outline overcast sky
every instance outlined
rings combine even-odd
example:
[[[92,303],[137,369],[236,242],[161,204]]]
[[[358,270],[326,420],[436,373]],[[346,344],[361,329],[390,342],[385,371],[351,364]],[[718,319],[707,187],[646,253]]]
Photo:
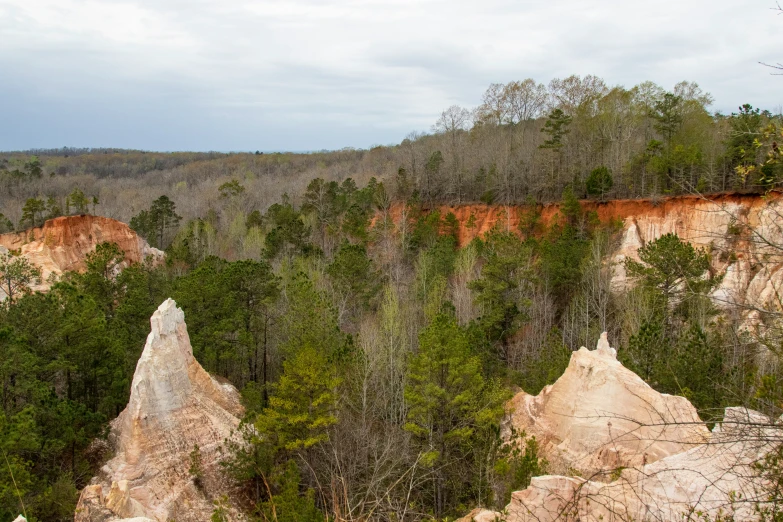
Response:
[[[428,130],[442,110],[452,104],[475,107],[489,83],[533,78],[541,82],[573,74],[602,76],[608,84],[630,86],[649,79],[670,90],[679,80],[696,81],[716,99],[713,109],[728,113],[744,102],[775,111],[783,102],[783,76],[773,76],[758,61],[783,62],[783,17],[773,13],[774,0],[630,0],[485,0],[466,2],[455,0],[135,0],[0,0],[0,150],[69,146],[141,148],[151,150],[316,150],[398,143],[411,131]]]

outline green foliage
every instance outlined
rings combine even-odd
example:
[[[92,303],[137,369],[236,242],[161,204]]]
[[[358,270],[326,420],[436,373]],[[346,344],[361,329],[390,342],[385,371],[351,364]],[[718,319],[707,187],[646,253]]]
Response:
[[[229,505],[227,496],[223,496],[213,501],[214,508],[210,518],[210,522],[229,522],[230,518]]]
[[[248,216],[246,222],[246,227],[249,229],[255,227],[260,227],[263,225],[263,221],[262,214],[257,210],[253,210]]]
[[[553,110],[549,114],[544,126],[540,131],[550,136],[539,146],[542,148],[557,150],[563,148],[563,139],[571,131],[568,127],[571,123],[573,118],[558,108]]]
[[[493,470],[500,482],[500,486],[495,503],[497,507],[502,508],[509,502],[513,492],[523,490],[529,486],[532,477],[541,476],[546,474],[548,462],[539,456],[539,446],[535,437],[528,437],[524,431],[520,432],[511,425],[511,431],[508,437],[500,444]]]
[[[271,378],[269,367],[269,329],[275,313],[272,308],[280,294],[280,280],[273,274],[269,263],[244,260],[231,263],[211,256],[185,276],[175,282],[173,296],[187,314],[190,336],[195,355],[208,370],[230,379],[241,388],[247,381],[259,382],[266,398],[268,382]]]
[[[144,210],[130,220],[130,227],[155,246],[159,248],[165,248],[168,244],[165,240],[167,231],[178,226],[182,218],[176,212],[176,204],[165,195],[162,195],[153,202],[149,210]]]
[[[46,205],[43,200],[35,198],[28,198],[26,201],[22,209],[22,217],[20,221],[20,227],[23,228],[26,222],[29,227],[34,227],[39,226],[42,222],[43,213],[46,211]]]
[[[546,337],[543,344],[535,354],[526,361],[517,378],[520,386],[530,394],[537,394],[547,385],[552,384],[563,374],[569,363],[572,352],[570,348],[564,345],[562,339],[562,333],[554,328]]]
[[[287,258],[296,254],[309,254],[312,250],[309,240],[310,230],[305,224],[300,213],[288,202],[285,201],[281,204],[273,204],[268,210],[264,220],[268,225],[270,229],[266,237],[264,255],[267,259],[272,259],[282,254]]]
[[[660,376],[662,372],[662,360],[671,353],[671,347],[664,334],[663,318],[659,315],[643,322],[638,332],[630,337],[627,350],[620,350],[619,358],[622,363],[652,386],[658,387]]]
[[[14,226],[11,220],[7,218],[4,214],[0,213],[0,233],[5,233],[14,231]]]
[[[45,217],[46,220],[55,218],[63,215],[62,209],[55,198],[49,195],[46,202],[46,211],[47,213]]]
[[[43,173],[42,166],[40,159],[36,156],[32,156],[29,161],[25,165],[25,169],[27,170],[29,178],[36,178],[40,179]]]
[[[113,245],[102,244],[88,257],[86,274],[71,274],[51,288],[48,294],[31,294],[17,298],[0,312],[0,446],[4,453],[0,462],[0,516],[15,517],[20,510],[14,479],[31,520],[72,521],[78,492],[96,472],[102,457],[93,453],[89,445],[94,439],[105,435],[106,422],[117,415],[127,402],[130,379],[145,337],[149,330],[149,317],[159,301],[158,295],[150,295],[151,288],[161,286],[149,283],[150,274],[142,267],[131,267],[118,276],[106,268],[115,257]]]
[[[189,454],[189,461],[190,465],[188,471],[193,481],[197,488],[201,489],[203,488],[204,472],[202,458],[199,446],[196,443]]]
[[[315,505],[314,493],[313,489],[307,489],[304,495],[300,495],[300,470],[292,458],[283,466],[278,467],[272,477],[270,486],[276,491],[269,500],[262,503],[260,509],[265,520],[275,520],[279,522],[323,522],[325,518]]]
[[[475,303],[481,308],[481,315],[478,320],[478,325],[490,342],[498,342],[502,344],[516,331],[527,316],[528,300],[525,296],[525,288],[532,282],[531,263],[531,248],[526,245],[512,232],[505,232],[496,228],[486,235],[482,253],[485,262],[479,278],[469,284],[474,293]]]
[[[654,102],[651,115],[655,122],[654,127],[665,139],[668,144],[671,144],[674,136],[679,130],[683,122],[683,116],[681,110],[683,102],[682,98],[672,93],[666,92],[662,98]]]
[[[335,255],[332,263],[327,266],[326,273],[332,278],[345,303],[351,308],[363,309],[368,307],[382,285],[382,278],[375,268],[373,261],[369,258],[366,248],[362,245],[352,245],[348,243],[343,243]]]
[[[422,463],[433,470],[434,511],[437,518],[453,510],[467,492],[464,472],[461,468],[470,456],[488,451],[486,433],[494,429],[503,413],[502,405],[505,395],[494,383],[483,378],[481,359],[470,350],[469,338],[453,317],[440,313],[420,335],[418,353],[410,360],[405,395],[408,406],[406,429],[416,438],[423,454]]]
[[[77,214],[84,214],[88,212],[90,200],[80,189],[76,188],[66,199],[66,214],[73,212]]]
[[[725,405],[723,398],[724,384],[721,378],[723,371],[723,358],[719,349],[698,324],[692,324],[680,338],[673,356],[666,358],[669,381],[667,387],[669,392],[685,396],[702,414],[702,418],[709,418]]]
[[[609,191],[610,191],[613,185],[613,178],[609,169],[605,165],[592,170],[586,181],[586,188],[588,195],[597,196],[602,200]]]
[[[7,299],[7,303],[11,305],[23,295],[31,293],[31,286],[39,282],[41,275],[41,270],[37,267],[31,264],[26,257],[17,256],[13,256],[9,254],[0,254],[0,286]]]
[[[668,233],[640,248],[638,252],[641,263],[630,259],[626,260],[625,267],[631,277],[635,278],[644,286],[657,290],[663,298],[666,306],[671,303],[672,299],[705,292],[716,284],[715,280],[701,278],[709,268],[709,256],[703,250],[694,248],[691,244],[683,241],[675,233]]]
[[[241,195],[246,191],[245,187],[236,180],[234,178],[228,182],[223,183],[218,187],[220,199],[227,199],[234,198]]]
[[[292,358],[284,362],[284,369],[276,388],[275,394],[270,398],[270,406],[256,418],[255,425],[260,443],[268,447],[270,452],[277,455],[290,455],[300,450],[306,450],[328,439],[328,428],[338,422],[335,415],[336,401],[336,388],[340,382],[333,365],[322,352],[309,345],[300,346]]]
[[[338,359],[342,357],[349,348],[349,340],[339,328],[336,311],[325,295],[317,290],[310,279],[303,272],[297,272],[289,281],[284,281],[287,300],[286,312],[281,319],[282,336],[283,340],[281,350],[287,355],[296,353],[301,346],[312,346],[315,350],[329,358]]]

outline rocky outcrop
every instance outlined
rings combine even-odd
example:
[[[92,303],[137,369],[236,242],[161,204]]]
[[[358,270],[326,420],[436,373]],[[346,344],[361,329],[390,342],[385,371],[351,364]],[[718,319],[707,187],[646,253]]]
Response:
[[[5,250],[17,251],[34,265],[41,269],[41,282],[32,289],[37,290],[45,290],[49,288],[49,280],[52,275],[59,276],[67,271],[82,271],[86,269],[85,260],[88,253],[93,251],[97,245],[103,242],[116,243],[125,253],[124,265],[141,262],[150,257],[156,262],[162,260],[164,252],[150,246],[126,224],[106,217],[86,215],[60,217],[46,221],[43,226],[21,232],[0,235],[0,254]]]
[[[762,415],[743,408],[728,408],[723,422],[714,429],[708,442],[651,464],[622,470],[614,480],[608,483],[588,480],[579,477],[547,476],[533,478],[529,487],[512,495],[505,520],[511,522],[570,520],[587,522],[613,520],[685,520],[687,514],[700,521],[699,511],[713,521],[722,512],[724,520],[743,521],[758,520],[758,506],[763,507],[768,497],[766,486],[752,467],[779,442],[782,433],[779,427]]]
[[[503,429],[507,438],[513,428],[537,439],[542,456],[548,460],[551,471],[562,473],[575,472],[588,477],[608,473],[617,468],[644,465],[687,450],[707,440],[709,432],[688,400],[682,397],[658,393],[633,372],[625,368],[616,358],[616,354],[603,333],[596,349],[591,351],[583,347],[572,354],[570,362],[563,375],[552,385],[546,387],[535,397],[520,391],[509,403],[510,414],[505,421]]]
[[[573,353],[569,366],[557,382],[534,397],[521,393],[512,399],[504,430],[507,438],[513,427],[537,438],[542,456],[550,461],[550,472],[561,473],[532,478],[529,488],[514,493],[503,514],[486,510],[477,510],[464,518],[465,522],[497,520],[517,522],[579,521],[583,522],[644,520],[657,521],[683,520],[685,514],[700,512],[714,519],[720,512],[736,521],[757,519],[756,508],[767,500],[766,485],[753,467],[783,440],[781,423],[744,408],[728,408],[721,423],[709,432],[699,419],[693,406],[684,398],[659,394],[619,363],[604,334],[593,352],[583,348]]]
[[[741,194],[722,194],[707,196],[684,196],[655,199],[596,201],[580,201],[583,211],[593,213],[602,224],[619,224],[619,242],[607,261],[612,273],[612,285],[615,290],[625,290],[630,285],[622,262],[627,258],[638,259],[638,249],[667,233],[674,233],[698,247],[706,249],[711,255],[713,276],[723,276],[721,284],[713,293],[714,302],[722,306],[739,305],[748,309],[749,324],[760,323],[766,309],[783,310],[783,227],[783,196],[776,191],[765,196]],[[458,237],[460,245],[464,245],[495,227],[520,233],[520,227],[531,208],[518,206],[463,205],[455,207],[443,206],[437,208],[443,215],[452,212],[459,222]],[[547,226],[559,220],[560,210],[556,203],[539,207],[541,226]],[[390,209],[390,218],[398,224],[403,218],[402,208],[397,206]]]
[[[455,522],[497,522],[502,520],[502,514],[498,512],[482,509],[475,509],[470,513],[466,516],[456,520]]]
[[[225,440],[233,436],[243,412],[236,389],[218,381],[207,373],[193,357],[183,313],[172,299],[167,299],[151,317],[151,330],[134,375],[128,407],[112,422],[110,439],[116,454],[102,469],[91,485],[82,490],[75,518],[76,522],[98,522],[137,518],[165,522],[173,519],[182,522],[209,520],[213,508],[212,501],[228,491],[219,468],[219,451]],[[190,454],[198,446],[204,473],[197,486],[190,473]]]

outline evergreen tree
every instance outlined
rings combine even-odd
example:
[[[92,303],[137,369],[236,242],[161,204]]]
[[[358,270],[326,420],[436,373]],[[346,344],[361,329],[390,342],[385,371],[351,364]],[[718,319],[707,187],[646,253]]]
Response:
[[[588,195],[597,196],[602,200],[611,189],[613,185],[613,179],[611,173],[607,167],[601,166],[592,170],[586,181],[586,188]]]
[[[485,434],[494,428],[501,417],[504,394],[484,378],[480,358],[471,352],[468,335],[456,322],[455,317],[440,313],[420,335],[418,353],[410,360],[405,398],[409,408],[405,427],[414,437],[424,453],[423,462],[433,470],[433,514],[438,519],[456,508],[470,490],[465,482],[466,472],[460,466],[474,461],[469,457],[487,451]]]
[[[260,442],[267,447],[271,453],[284,459],[300,451],[304,451],[328,439],[328,428],[337,423],[336,410],[336,388],[340,382],[333,364],[319,351],[309,345],[304,345],[297,350],[293,357],[284,363],[284,369],[276,388],[276,392],[270,399],[270,406],[259,415],[255,422]]]
[[[25,222],[31,227],[37,227],[41,222],[39,219],[46,210],[46,205],[43,200],[35,198],[30,198],[26,200],[22,210],[23,212],[20,222],[20,227],[24,227]]]
[[[0,288],[7,298],[8,304],[12,305],[21,296],[31,292],[31,286],[39,282],[41,275],[41,270],[29,262],[27,258],[19,256],[15,256],[0,253]]]
[[[711,265],[707,253],[681,240],[675,233],[668,233],[640,248],[638,252],[640,262],[629,259],[625,261],[625,266],[630,276],[636,279],[643,285],[658,292],[662,298],[665,309],[686,297],[705,293],[715,285],[718,281],[702,278]]]
[[[506,358],[506,340],[515,333],[527,315],[528,300],[526,296],[527,286],[532,282],[531,261],[531,248],[526,245],[512,232],[505,232],[496,227],[486,236],[482,254],[485,261],[480,277],[468,285],[475,293],[475,302],[480,307],[481,315],[478,320],[479,327],[489,341],[501,343],[502,356]]]
[[[295,461],[291,459],[283,466],[278,467],[272,477],[271,485],[277,491],[266,501],[261,504],[261,510],[265,520],[275,520],[279,522],[322,522],[326,519],[315,504],[314,493],[313,489],[307,489],[304,496],[300,495],[300,484],[301,480],[299,469]]]
[[[130,220],[130,227],[141,235],[155,246],[159,248],[164,248],[168,245],[164,241],[166,232],[170,229],[176,227],[182,219],[176,212],[176,204],[165,195],[162,195],[153,202],[149,210],[144,210]]]
[[[89,209],[90,200],[81,189],[75,188],[66,199],[66,213],[74,212],[77,214],[86,214]]]
[[[544,126],[541,131],[549,136],[539,148],[558,150],[563,147],[563,139],[571,131],[568,127],[572,121],[572,117],[566,114],[560,109],[554,109],[548,116]]]

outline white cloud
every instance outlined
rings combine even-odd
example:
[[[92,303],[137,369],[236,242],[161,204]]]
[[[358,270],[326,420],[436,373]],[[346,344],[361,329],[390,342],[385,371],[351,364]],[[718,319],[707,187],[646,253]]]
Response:
[[[783,103],[783,78],[772,76],[757,61],[783,61],[783,19],[770,11],[772,0],[755,0],[742,6],[728,0],[661,0],[651,3],[608,0],[543,2],[524,0],[447,1],[443,0],[271,0],[223,2],[214,0],[0,0],[0,67],[6,79],[0,85],[5,120],[24,120],[24,125],[0,130],[0,149],[41,146],[90,145],[130,146],[161,149],[312,149],[397,142],[410,130],[428,128],[443,108],[451,104],[476,105],[488,83],[531,77],[541,81],[574,73],[600,75],[610,84],[632,85],[647,79],[669,88],[682,79],[697,81],[716,98],[715,108],[727,111],[744,102],[772,109]]]

